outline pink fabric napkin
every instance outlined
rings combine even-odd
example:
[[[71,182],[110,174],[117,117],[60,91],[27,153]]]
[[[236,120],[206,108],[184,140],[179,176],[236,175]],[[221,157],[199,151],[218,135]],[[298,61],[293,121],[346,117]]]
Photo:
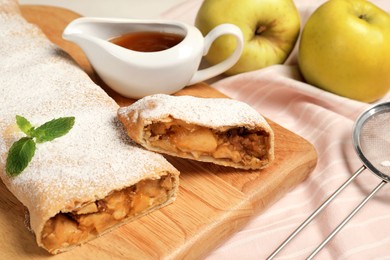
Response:
[[[296,47],[285,64],[272,66],[264,69],[224,78],[214,83],[213,87],[233,98],[248,103],[266,117],[303,137],[314,145],[318,153],[318,165],[309,178],[260,215],[254,217],[247,226],[210,254],[206,259],[264,259],[268,256],[329,196],[355,172],[362,164],[353,147],[351,138],[354,121],[360,113],[371,105],[338,96],[306,84],[300,76],[297,61],[297,49]],[[390,259],[390,185],[386,185],[344,228],[317,256],[320,259]],[[302,259],[308,256],[346,216],[382,180],[366,170],[319,216],[279,254],[277,259]],[[202,2],[201,0],[189,0],[163,14],[163,18],[176,19],[193,24],[197,12]],[[301,15],[302,27],[313,11],[324,1],[320,0],[294,0]],[[390,2],[384,0],[372,2],[390,13]],[[376,103],[390,101],[390,93],[385,97]]]

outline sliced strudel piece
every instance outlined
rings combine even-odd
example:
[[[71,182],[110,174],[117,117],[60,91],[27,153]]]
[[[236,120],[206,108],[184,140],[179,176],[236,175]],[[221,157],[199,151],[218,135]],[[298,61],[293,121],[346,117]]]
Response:
[[[188,96],[174,96],[160,94],[142,98],[130,106],[118,109],[118,117],[125,126],[130,137],[135,141],[149,150],[175,156],[213,163],[237,168],[250,169],[259,169],[268,166],[274,157],[274,135],[273,131],[265,119],[256,111],[245,103],[225,98],[200,98]]]
[[[92,82],[88,77],[68,56],[55,46],[33,25],[26,22],[20,15],[16,1],[0,0],[0,91],[1,95],[0,110],[0,177],[9,190],[26,206],[29,212],[31,230],[35,233],[37,244],[54,254],[67,250],[103,234],[122,224],[149,213],[170,203],[175,199],[178,189],[178,171],[159,154],[147,151],[130,141],[116,115],[119,107],[103,90]],[[37,126],[54,118],[69,116],[75,117],[75,124],[68,134],[49,142],[38,143],[35,154],[26,169],[17,176],[10,175],[6,168],[8,153],[13,143],[26,135],[16,126],[15,115],[21,115]]]

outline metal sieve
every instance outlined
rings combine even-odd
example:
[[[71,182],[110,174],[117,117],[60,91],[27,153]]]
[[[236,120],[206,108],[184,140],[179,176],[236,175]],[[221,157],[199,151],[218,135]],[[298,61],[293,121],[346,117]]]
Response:
[[[374,105],[362,113],[355,122],[352,139],[355,150],[364,164],[320,206],[266,259],[272,259],[306,226],[343,190],[358,176],[366,169],[368,169],[382,180],[355,208],[323,241],[306,259],[311,259],[338,233],[359,210],[390,180],[390,102]]]

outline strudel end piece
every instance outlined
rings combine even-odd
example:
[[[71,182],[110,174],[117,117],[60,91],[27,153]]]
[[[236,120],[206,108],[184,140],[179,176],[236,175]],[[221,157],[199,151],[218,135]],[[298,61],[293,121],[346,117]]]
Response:
[[[125,126],[130,137],[136,142],[150,150],[170,155],[244,169],[260,169],[269,165],[274,157],[274,135],[273,131],[265,119],[256,111],[245,103],[225,98],[200,98],[188,96],[174,96],[160,94],[142,98],[130,106],[118,109],[118,117]]]
[[[37,244],[53,254],[68,250],[105,233],[120,225],[151,212],[172,202],[177,194],[179,172],[160,155],[144,150],[130,140],[116,116],[118,106],[101,88],[94,84],[82,70],[64,53],[50,42],[37,27],[26,22],[20,15],[16,1],[0,0],[0,139],[0,176],[5,185],[27,208],[29,212],[31,230],[35,233]],[[50,142],[38,144],[35,154],[27,168],[15,178],[6,173],[6,163],[8,152],[12,144],[24,135],[15,122],[15,115],[22,115],[35,125],[39,125],[54,118],[69,116],[75,116],[75,124],[69,133]]]

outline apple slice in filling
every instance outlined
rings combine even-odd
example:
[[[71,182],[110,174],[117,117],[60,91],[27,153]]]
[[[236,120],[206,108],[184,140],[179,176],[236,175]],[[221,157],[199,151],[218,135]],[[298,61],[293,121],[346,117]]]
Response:
[[[53,217],[46,222],[42,232],[42,242],[46,248],[50,251],[87,241],[108,230],[116,225],[141,215],[147,211],[167,201],[169,197],[169,191],[171,191],[173,186],[173,179],[169,174],[157,179],[149,179],[143,180],[136,184],[124,189],[111,192],[104,198],[93,202],[89,202],[76,209],[69,212],[62,212]]]
[[[214,130],[210,128],[187,123],[181,120],[173,119],[169,122],[159,122],[153,123],[147,126],[144,131],[145,133],[144,137],[146,142],[151,146],[167,153],[186,157],[191,156],[195,159],[204,158],[209,158],[230,161],[243,166],[248,166],[259,163],[259,161],[266,159],[269,150],[268,141],[269,135],[263,131],[255,131],[240,127],[225,128],[221,130]]]

